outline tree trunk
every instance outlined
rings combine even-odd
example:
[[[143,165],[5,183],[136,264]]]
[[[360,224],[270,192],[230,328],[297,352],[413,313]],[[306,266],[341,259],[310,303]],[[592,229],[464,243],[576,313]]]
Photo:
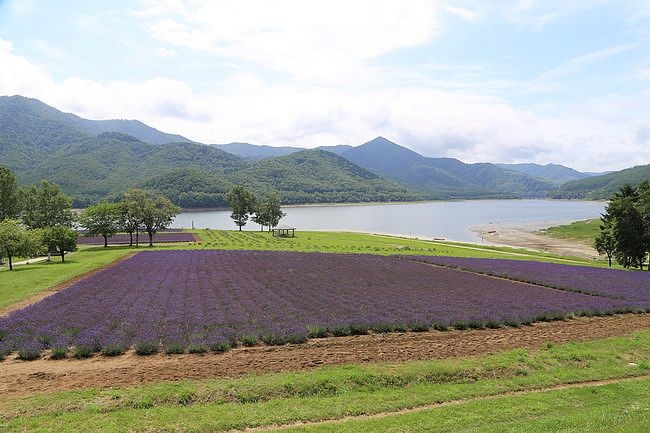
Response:
[[[130,242],[129,246],[133,246],[133,232],[129,232],[130,236]]]
[[[149,237],[149,246],[152,247],[153,247],[152,237],[153,235],[152,233],[148,233]]]
[[[9,263],[9,269],[10,271],[13,270],[12,255],[8,255]]]
[[[242,231],[242,227],[243,226],[239,225],[239,231]]]
[[[139,231],[140,230],[136,229],[136,247],[140,246],[139,245]]]
[[[61,250],[61,254],[62,264],[65,260],[65,250]]]
[[[107,247],[107,237],[106,235],[103,236],[104,238],[105,243],[104,241],[104,247]]]

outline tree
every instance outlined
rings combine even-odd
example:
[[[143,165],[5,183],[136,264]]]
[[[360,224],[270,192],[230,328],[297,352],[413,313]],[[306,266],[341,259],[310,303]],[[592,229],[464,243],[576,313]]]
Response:
[[[263,226],[268,226],[269,230],[273,227],[277,226],[279,222],[286,214],[281,210],[279,194],[270,191],[262,201],[255,206],[255,216],[251,219],[255,222]]]
[[[0,221],[11,218],[18,218],[20,211],[20,198],[16,176],[11,170],[4,166],[0,166]]]
[[[638,197],[637,202],[637,208],[643,221],[645,229],[644,228],[645,235],[643,241],[650,260],[650,181],[643,181],[637,188]],[[647,269],[650,270],[650,262]]]
[[[100,202],[87,208],[79,217],[79,221],[82,226],[88,230],[88,236],[102,236],[104,239],[104,247],[107,247],[107,239],[118,231],[120,219],[119,205],[115,203]]]
[[[153,235],[160,230],[163,230],[169,226],[177,214],[181,211],[180,207],[173,204],[170,200],[163,196],[147,193],[139,213],[142,219],[142,224],[149,237],[149,246],[153,246]]]
[[[26,230],[17,219],[6,219],[0,222],[0,247],[9,261],[9,269],[13,271],[13,256],[34,257],[39,253],[42,247],[41,241],[38,232]]]
[[[643,220],[633,201],[633,198],[628,196],[611,201],[607,208],[608,212],[613,216],[613,233],[616,244],[614,254],[618,262],[626,268],[631,267],[638,267],[643,268],[643,264],[645,257],[646,249],[644,240],[646,236]]]
[[[130,246],[133,246],[133,234],[136,233],[136,246],[139,246],[139,232],[142,225],[142,210],[144,207],[147,197],[147,192],[140,189],[133,188],[124,193],[123,200],[119,203],[120,221],[119,226],[130,235]]]
[[[242,186],[236,184],[228,193],[227,198],[232,210],[231,217],[239,228],[240,232],[247,221],[250,213],[254,212],[255,203],[254,202],[254,198],[251,192],[247,190]]]
[[[600,226],[601,231],[595,240],[595,247],[599,254],[607,256],[609,266],[611,267],[612,263],[612,259],[614,252],[616,248],[616,239],[613,232],[612,227],[611,221],[607,220],[603,214],[602,220],[604,224]]]
[[[39,187],[33,185],[23,191],[22,196],[24,208],[23,213],[23,223],[29,228],[42,228],[51,227],[59,225],[67,227],[72,227],[75,219],[71,209],[72,201],[70,197],[62,192],[57,184],[42,180]]]
[[[75,251],[77,250],[77,232],[71,228],[61,225],[44,228],[42,237],[44,246],[45,245],[49,252],[58,253],[61,257],[61,261],[65,262],[65,253]]]

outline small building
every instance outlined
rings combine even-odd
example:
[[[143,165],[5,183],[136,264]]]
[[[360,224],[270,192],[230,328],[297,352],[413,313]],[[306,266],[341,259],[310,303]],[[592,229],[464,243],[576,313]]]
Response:
[[[295,227],[283,226],[277,226],[271,229],[273,237],[294,237],[295,235]]]

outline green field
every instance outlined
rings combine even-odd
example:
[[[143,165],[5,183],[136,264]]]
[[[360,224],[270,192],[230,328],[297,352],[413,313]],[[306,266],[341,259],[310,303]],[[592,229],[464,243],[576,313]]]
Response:
[[[412,362],[399,364],[376,364],[321,368],[313,371],[251,376],[245,378],[162,383],[122,389],[69,391],[21,398],[4,398],[0,403],[0,431],[217,431],[290,424],[298,422],[332,421],[319,426],[305,427],[306,431],[429,431],[434,424],[444,431],[499,431],[511,424],[524,431],[546,431],[537,424],[543,418],[547,429],[559,420],[575,426],[598,422],[598,428],[613,427],[610,422],[648,422],[647,413],[650,408],[650,331],[642,331],[631,336],[553,346],[534,351],[519,349],[495,355],[457,360]],[[590,387],[530,394],[525,392],[556,388],[561,385],[618,378],[639,378],[631,381],[605,387]],[[381,418],[352,420],[339,424],[336,420],[370,414],[383,414]],[[405,414],[390,412],[423,407],[421,412]],[[480,423],[485,415],[494,420],[494,424]],[[446,402],[456,402],[453,406],[427,407]]]
[[[600,230],[601,221],[598,219],[591,219],[593,220],[576,221],[570,224],[552,227],[540,231],[542,234],[558,238],[578,241],[592,245]]]

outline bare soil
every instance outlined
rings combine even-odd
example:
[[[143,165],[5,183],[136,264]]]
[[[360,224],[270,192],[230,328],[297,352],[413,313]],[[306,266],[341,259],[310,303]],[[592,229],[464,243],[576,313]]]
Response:
[[[515,223],[511,224],[501,223],[478,226],[470,228],[485,242],[510,246],[527,248],[559,255],[593,259],[598,259],[599,255],[592,245],[575,240],[556,238],[539,234],[538,231],[554,225],[558,225],[558,223],[545,222],[543,223]]]
[[[634,331],[650,328],[650,314],[628,314],[608,317],[579,318],[515,328],[458,331],[381,334],[315,339],[299,345],[242,347],[223,354],[191,355],[154,355],[147,357],[138,356],[131,352],[114,358],[98,356],[84,360],[69,359],[60,361],[44,359],[26,362],[12,358],[0,363],[0,395],[7,397],[93,387],[101,388],[126,387],[161,381],[233,377],[256,373],[262,373],[307,370],[327,365],[358,364],[374,362],[403,362],[417,360],[454,358],[490,354],[517,348],[540,348],[547,342],[561,343],[626,335]]]

